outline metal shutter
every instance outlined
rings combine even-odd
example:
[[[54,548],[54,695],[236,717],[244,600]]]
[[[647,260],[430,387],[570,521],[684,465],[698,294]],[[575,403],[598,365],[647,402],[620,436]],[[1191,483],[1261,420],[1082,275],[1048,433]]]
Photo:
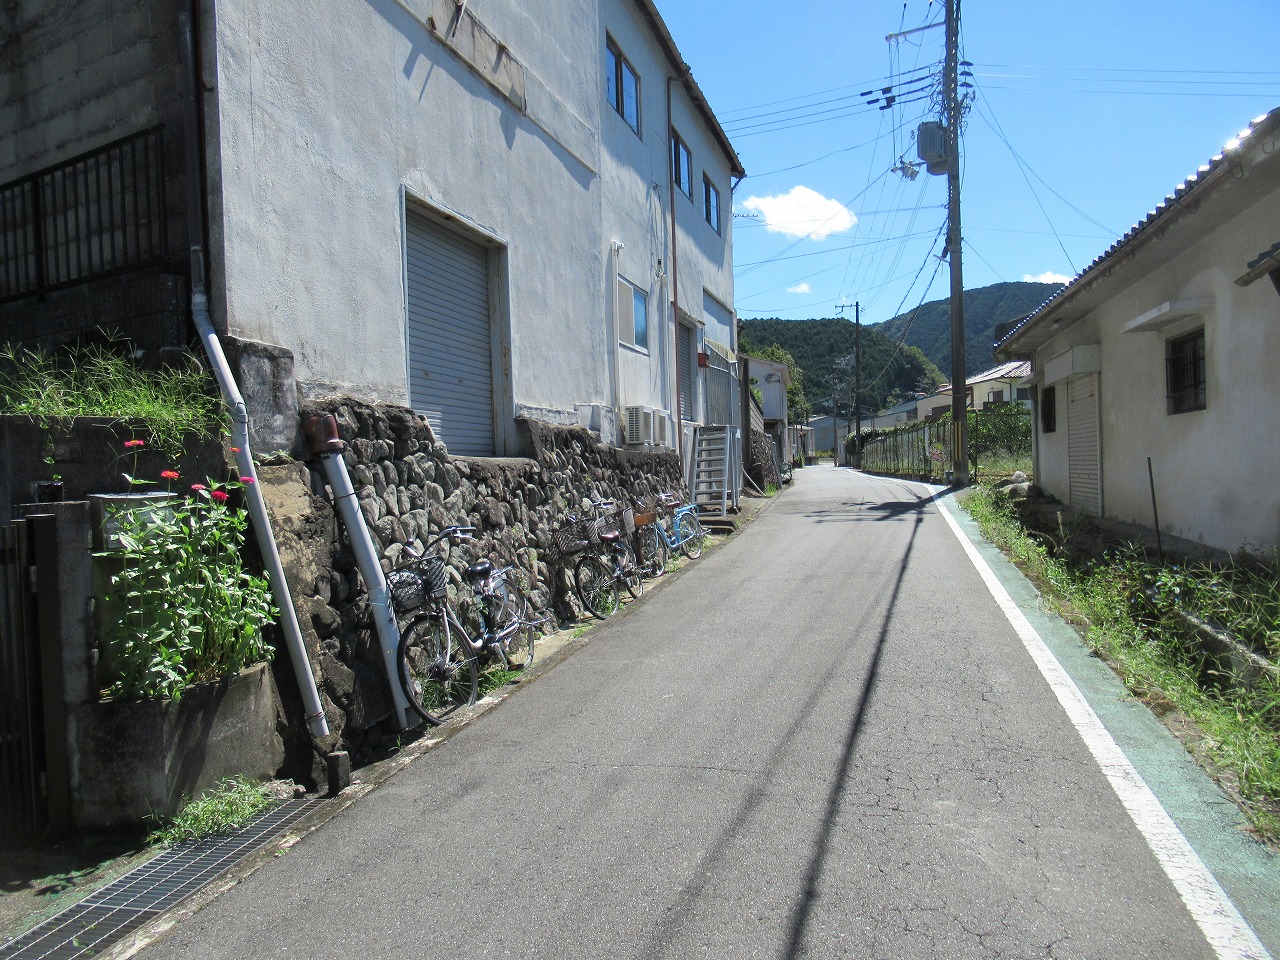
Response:
[[[694,365],[694,329],[679,323],[677,327],[678,333],[677,370],[680,405],[680,416],[682,420],[690,421],[694,419],[694,380],[693,375]]]
[[[1096,516],[1102,516],[1101,471],[1100,467],[1099,386],[1097,373],[1073,376],[1068,382],[1068,447],[1069,469],[1069,501],[1072,508]]]
[[[454,455],[489,456],[495,453],[488,249],[440,226],[416,211],[406,210],[409,392],[412,409],[425,416],[437,436]]]

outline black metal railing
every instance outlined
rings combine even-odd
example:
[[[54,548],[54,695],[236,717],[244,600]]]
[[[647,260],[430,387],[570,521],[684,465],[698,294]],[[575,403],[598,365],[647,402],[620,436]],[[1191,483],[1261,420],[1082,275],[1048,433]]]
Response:
[[[158,125],[0,187],[0,302],[38,295],[94,279],[135,270],[163,262],[167,251],[163,129]]]

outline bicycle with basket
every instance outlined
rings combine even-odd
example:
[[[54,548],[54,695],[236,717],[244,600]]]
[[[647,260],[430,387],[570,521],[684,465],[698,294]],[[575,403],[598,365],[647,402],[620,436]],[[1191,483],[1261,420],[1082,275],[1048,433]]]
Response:
[[[526,668],[533,660],[536,635],[545,618],[534,617],[521,571],[511,565],[497,566],[485,558],[462,569],[462,578],[470,591],[473,628],[469,630],[448,598],[449,558],[452,549],[474,540],[475,527],[451,526],[445,528],[418,553],[408,551],[409,559],[395,567],[387,578],[388,589],[402,627],[397,656],[399,680],[410,707],[427,723],[438,726],[456,709],[476,703],[482,657],[507,670]],[[444,543],[445,556],[435,552]]]

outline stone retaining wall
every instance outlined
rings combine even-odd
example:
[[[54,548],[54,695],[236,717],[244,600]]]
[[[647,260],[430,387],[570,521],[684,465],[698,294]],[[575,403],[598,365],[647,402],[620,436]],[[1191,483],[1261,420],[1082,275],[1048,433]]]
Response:
[[[402,406],[377,406],[342,398],[309,404],[302,414],[333,413],[347,447],[344,456],[366,522],[388,570],[409,542],[419,546],[446,525],[461,524],[477,527],[476,542],[454,553],[453,588],[461,584],[458,569],[480,557],[518,565],[527,577],[535,604],[564,622],[578,615],[565,573],[550,556],[551,535],[569,513],[587,514],[590,500],[636,498],[682,487],[680,464],[675,453],[633,452],[606,446],[585,429],[553,427],[536,421],[519,421],[530,455],[526,458],[452,458],[424,420]],[[375,754],[394,735],[391,700],[365,590],[343,530],[337,522],[319,462],[286,461],[261,467],[260,481],[275,523],[278,542],[333,734],[310,759],[312,775],[323,782],[321,754],[342,747],[357,759]],[[306,736],[304,727],[293,738],[292,760],[296,767]],[[281,669],[276,674],[286,700],[298,696]]]

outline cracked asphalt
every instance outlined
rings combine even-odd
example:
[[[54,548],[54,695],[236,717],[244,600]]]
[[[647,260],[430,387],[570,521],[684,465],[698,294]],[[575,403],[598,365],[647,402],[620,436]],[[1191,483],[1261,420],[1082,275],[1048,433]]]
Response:
[[[624,615],[599,627],[579,651],[410,765],[143,950],[144,958],[369,957],[724,958],[1197,958],[1215,955],[923,487],[819,466],[798,471],[794,485],[743,531]]]

